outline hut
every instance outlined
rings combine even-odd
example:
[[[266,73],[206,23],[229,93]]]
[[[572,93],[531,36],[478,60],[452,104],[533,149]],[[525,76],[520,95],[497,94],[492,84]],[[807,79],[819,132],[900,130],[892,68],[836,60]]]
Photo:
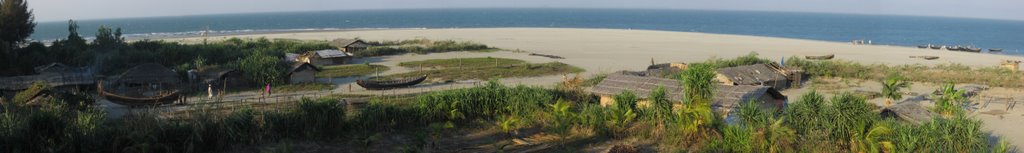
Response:
[[[289,82],[294,84],[297,83],[309,83],[315,81],[315,73],[322,70],[311,64],[302,62],[297,62],[290,68],[287,75]]]
[[[1019,66],[1022,61],[1016,60],[1004,60],[1001,62],[1001,66],[1015,72],[1019,70],[1020,69]]]
[[[647,67],[645,74],[647,76],[653,76],[667,78],[667,76],[675,75],[679,72],[688,68],[688,65],[684,63],[680,62],[674,62],[672,63],[668,63],[654,64]]]
[[[646,99],[652,91],[660,87],[666,90],[668,99],[679,101],[684,98],[682,92],[672,92],[675,91],[682,91],[682,85],[677,80],[652,77],[647,77],[623,74],[610,74],[596,86],[591,89],[591,92],[600,97],[600,101],[601,105],[606,106],[614,103],[614,96],[627,91],[631,92],[642,99],[637,105],[649,105]],[[718,85],[716,92],[711,105],[713,110],[718,113],[728,116],[731,111],[739,107],[741,103],[753,101],[761,102],[760,106],[764,108],[770,108],[781,109],[784,105],[787,98],[779,92],[773,88],[768,86],[758,86],[738,85],[734,86],[724,85]]]
[[[241,73],[235,69],[229,68],[208,68],[196,72],[197,78],[192,82],[199,83],[200,89],[206,89],[208,84],[214,87],[212,88],[220,89],[226,87],[232,87],[244,85],[245,81],[242,77]]]
[[[718,81],[726,85],[747,85],[770,86],[776,89],[785,89],[789,87],[790,77],[788,77],[786,71],[776,64],[773,63],[769,64],[758,64],[724,68],[718,70],[716,77]]]
[[[301,55],[301,54],[290,53],[286,53],[284,59],[283,57],[283,61],[288,62],[298,62]]]
[[[330,44],[335,47],[337,47],[337,49],[342,51],[349,52],[359,51],[367,49],[370,45],[367,43],[361,40],[357,39],[346,39],[340,38],[338,39],[332,40]]]
[[[298,61],[306,63],[309,63],[317,65],[333,65],[346,64],[352,60],[353,54],[349,53],[338,50],[329,49],[327,50],[310,51],[298,57]]]
[[[52,88],[60,90],[87,88],[92,87],[95,83],[95,76],[83,68],[78,68],[69,66],[59,63],[53,63],[35,67],[34,70],[39,74],[31,75],[4,77],[0,78],[0,95],[6,95],[7,91],[11,93],[27,89],[35,82],[45,82]]]
[[[131,87],[129,88],[146,86],[151,89],[156,90],[174,89],[183,81],[180,78],[179,74],[168,68],[155,63],[148,63],[136,66],[122,73],[114,82],[123,87]]]

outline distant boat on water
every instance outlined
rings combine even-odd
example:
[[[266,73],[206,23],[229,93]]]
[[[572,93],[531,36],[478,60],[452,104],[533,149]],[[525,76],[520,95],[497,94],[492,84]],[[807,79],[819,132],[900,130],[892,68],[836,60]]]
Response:
[[[990,47],[989,52],[1001,52],[1004,50],[1001,48],[991,48]]]

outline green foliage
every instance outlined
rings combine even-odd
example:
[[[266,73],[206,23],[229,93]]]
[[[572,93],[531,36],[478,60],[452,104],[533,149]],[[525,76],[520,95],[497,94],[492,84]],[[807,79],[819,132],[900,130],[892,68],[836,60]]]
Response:
[[[944,116],[951,116],[964,113],[964,105],[968,103],[967,99],[968,98],[964,97],[965,91],[955,89],[955,84],[951,83],[943,85],[941,88],[943,94],[936,97],[934,110]]]
[[[39,92],[44,92],[51,89],[47,82],[41,82],[43,81],[39,82],[34,82],[33,84],[23,91],[16,93],[12,100],[13,103],[17,105],[22,105],[28,102],[37,95],[41,93]]]
[[[901,90],[904,88],[909,88],[911,84],[911,83],[906,81],[902,76],[896,75],[889,77],[880,83],[882,83],[882,95],[888,99],[891,100],[898,100],[902,99],[902,94]]]
[[[124,45],[124,40],[119,35],[115,35],[114,31],[110,27],[103,25],[105,26],[100,26],[96,34],[96,36],[92,43],[97,48],[102,50],[118,48]],[[121,29],[118,27],[118,32]]]
[[[732,59],[711,59],[699,64],[705,64],[710,66],[714,68],[721,68],[741,66],[747,65],[760,64],[772,63],[772,60],[765,59],[758,57],[758,53],[754,52],[749,53],[749,54]]]
[[[246,78],[264,84],[279,84],[285,80],[285,75],[287,70],[287,66],[278,58],[264,54],[258,53],[247,57],[243,59],[239,63],[239,70],[241,70]]]
[[[458,42],[450,40],[438,41],[433,41],[422,39],[418,39],[416,40],[405,40],[397,42],[392,41],[390,42],[367,42],[371,44],[377,44],[377,46],[372,46],[362,51],[358,51],[354,53],[356,56],[363,57],[377,56],[394,55],[409,53],[423,54],[459,51],[490,51],[495,49],[486,45],[473,42]]]
[[[317,77],[330,78],[353,77],[360,76],[371,75],[377,72],[382,72],[390,70],[390,68],[386,66],[381,65],[363,64],[357,64],[353,65],[346,65],[330,66],[324,67],[322,71],[316,74]]]
[[[7,44],[15,44],[23,42],[34,32],[34,28],[36,25],[34,18],[33,11],[28,8],[27,0],[4,0],[0,2],[0,42]]]
[[[695,64],[690,66],[687,70],[683,71],[681,75],[684,95],[684,102],[688,105],[709,105],[711,102],[717,87],[717,83],[713,82],[716,76],[715,68],[710,65],[702,64]]]
[[[919,64],[909,65],[900,65],[892,66],[880,64],[865,65],[849,61],[838,60],[816,61],[805,60],[798,57],[792,57],[786,60],[786,66],[802,68],[807,74],[815,76],[853,78],[869,80],[884,80],[889,78],[891,74],[901,74],[904,81],[936,83],[942,83],[953,82],[983,84],[996,87],[1024,87],[1024,77],[1019,77],[1022,73],[995,66],[975,68],[960,64],[941,64],[934,66],[928,66]]]
[[[420,61],[408,62],[403,62],[398,65],[413,68],[418,68],[422,65],[423,70],[384,76],[386,78],[401,78],[416,77],[424,75],[428,75],[433,80],[447,81],[476,79],[483,80],[499,78],[522,77],[529,77],[551,75],[583,72],[583,69],[563,63],[556,62],[537,64],[531,64],[521,60],[498,58],[456,58],[452,59],[441,59]]]

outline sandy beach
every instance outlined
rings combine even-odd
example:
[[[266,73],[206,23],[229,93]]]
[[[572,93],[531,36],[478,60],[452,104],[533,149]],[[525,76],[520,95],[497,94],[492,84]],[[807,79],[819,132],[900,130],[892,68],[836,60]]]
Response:
[[[261,34],[210,37],[211,41],[233,37],[246,38],[278,38],[308,40],[330,40],[338,38],[357,38],[369,40],[401,40],[419,38],[438,40],[461,40],[478,42],[504,49],[562,56],[566,58],[558,61],[584,68],[589,74],[624,70],[640,69],[647,66],[653,58],[656,62],[697,62],[717,57],[730,58],[755,52],[766,58],[773,59],[794,56],[835,54],[836,59],[858,62],[864,64],[916,64],[933,65],[949,63],[957,63],[973,66],[997,66],[1002,59],[1024,60],[1024,57],[1003,55],[945,51],[898,46],[855,45],[848,43],[766,37],[700,33],[641,30],[606,29],[534,28],[482,28],[480,29],[414,29],[312,32]],[[166,41],[193,42],[200,42],[201,38],[173,38]],[[938,60],[928,60],[909,58],[909,56],[939,56]]]
[[[893,65],[914,64],[933,65],[955,63],[976,67],[986,67],[997,66],[1001,60],[1024,60],[1024,57],[1003,55],[945,51],[898,46],[858,45],[847,43],[752,36],[641,30],[542,28],[483,28],[479,29],[410,29],[388,30],[336,31],[259,34],[210,37],[210,41],[216,41],[233,37],[246,38],[277,38],[307,40],[330,40],[338,38],[358,38],[368,40],[400,40],[422,38],[436,40],[453,40],[478,42],[502,49],[561,56],[566,59],[553,59],[528,55],[522,52],[511,52],[473,53],[457,52],[421,55],[404,55],[369,58],[364,60],[397,68],[384,74],[391,74],[411,71],[397,67],[397,62],[462,57],[496,57],[520,59],[532,62],[545,62],[558,61],[586,69],[585,75],[608,73],[623,70],[640,70],[649,65],[652,59],[657,63],[672,62],[700,62],[712,58],[731,58],[757,51],[763,58],[774,59],[795,56],[834,54],[836,59],[857,62],[863,64],[882,64]],[[984,128],[997,136],[1007,137],[1015,146],[1024,146],[1024,132],[1014,129],[1024,123],[1024,110],[1007,109],[1007,114],[999,116],[971,113],[984,121]],[[538,77],[524,83],[524,79],[516,79],[504,80],[507,83],[534,85],[542,85],[557,82],[561,77]],[[939,86],[932,84],[917,84],[911,89],[919,93],[928,93]],[[164,41],[191,43],[201,42],[202,38],[169,38]],[[1011,95],[1015,92],[1020,93],[1020,89],[995,88],[991,91]],[[862,90],[878,91],[877,82],[866,81]],[[979,108],[979,112],[1006,108],[1005,104],[994,104],[988,108]],[[938,60],[928,60],[912,58],[908,56],[939,56]],[[806,90],[785,91],[791,97],[796,97]],[[881,103],[880,99],[874,99],[872,103]],[[345,84],[339,86],[337,90],[345,87]],[[413,91],[423,89],[407,89]]]

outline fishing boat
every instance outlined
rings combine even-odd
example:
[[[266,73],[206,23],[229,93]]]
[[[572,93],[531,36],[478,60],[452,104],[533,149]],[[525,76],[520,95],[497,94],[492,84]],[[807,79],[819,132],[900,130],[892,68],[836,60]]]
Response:
[[[427,76],[423,75],[424,76],[403,79],[391,80],[373,80],[369,79],[365,80],[357,80],[358,85],[369,90],[383,90],[399,88],[407,87],[415,85],[420,83],[426,80]]]
[[[176,90],[165,93],[159,95],[147,97],[134,97],[115,94],[104,90],[99,90],[100,96],[104,98],[113,103],[129,106],[145,106],[167,104],[172,104],[180,98],[180,91]]]
[[[989,52],[1001,52],[1004,50],[1001,48],[991,48],[987,50],[989,50]]]
[[[934,60],[940,58],[937,56],[910,56],[910,58],[919,58],[927,60]]]
[[[929,48],[929,46],[925,45],[918,45],[917,47],[922,49]]]
[[[829,55],[813,56],[805,56],[806,59],[817,60],[827,60],[832,59],[834,58],[834,54],[827,54]]]
[[[961,51],[965,48],[958,46],[946,46],[945,48],[950,51]]]
[[[931,49],[936,49],[937,50],[943,48],[942,46],[930,46]]]
[[[961,51],[970,52],[981,52],[982,49],[980,48],[969,47],[965,47],[961,49]]]

